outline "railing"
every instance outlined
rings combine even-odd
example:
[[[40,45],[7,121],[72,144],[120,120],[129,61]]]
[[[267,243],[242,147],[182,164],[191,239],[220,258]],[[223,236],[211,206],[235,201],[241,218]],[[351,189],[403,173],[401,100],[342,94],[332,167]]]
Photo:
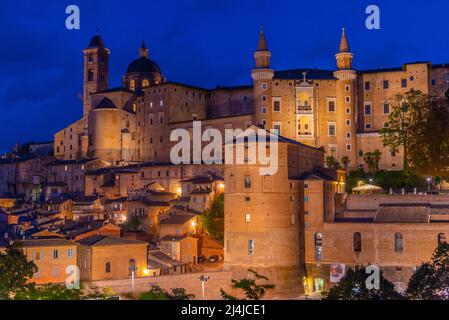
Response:
[[[301,113],[299,114],[306,113],[312,113],[312,106],[297,106],[297,113]]]

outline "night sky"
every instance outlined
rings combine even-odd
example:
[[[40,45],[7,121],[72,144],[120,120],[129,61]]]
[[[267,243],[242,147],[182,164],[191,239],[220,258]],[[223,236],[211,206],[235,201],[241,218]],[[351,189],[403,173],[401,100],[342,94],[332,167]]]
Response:
[[[217,86],[251,84],[250,71],[253,66],[253,52],[256,48],[260,23],[264,24],[269,47],[272,52],[272,67],[277,70],[302,67],[335,68],[335,54],[338,48],[342,25],[346,27],[351,50],[355,54],[354,67],[358,69],[399,66],[405,62],[418,61],[449,62],[449,2],[445,0],[436,1],[346,0],[335,1],[269,0],[246,1],[229,0],[103,1],[46,1],[2,0],[0,6],[0,152],[4,152],[17,142],[52,140],[53,134],[82,116],[82,104],[77,95],[82,89],[82,52],[98,27],[107,47],[111,50],[109,83],[111,87],[121,85],[121,79],[129,63],[138,56],[138,49],[144,37],[148,45],[151,59],[157,61],[168,80],[210,88]],[[367,30],[365,26],[365,8],[371,4],[379,5],[381,12],[381,30]],[[81,30],[67,30],[65,8],[71,4],[79,5],[81,12]]]

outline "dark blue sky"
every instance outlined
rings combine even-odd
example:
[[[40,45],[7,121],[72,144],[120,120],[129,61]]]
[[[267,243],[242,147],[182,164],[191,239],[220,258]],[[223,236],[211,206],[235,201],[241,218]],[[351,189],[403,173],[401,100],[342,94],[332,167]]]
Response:
[[[348,0],[332,1],[270,0],[196,0],[70,1],[46,1],[2,0],[0,7],[0,152],[6,151],[16,142],[51,140],[54,133],[81,117],[82,105],[76,94],[82,91],[82,52],[98,26],[107,47],[111,49],[110,70],[110,86],[118,86],[129,62],[136,57],[142,38],[146,39],[152,59],[160,65],[165,76],[170,80],[211,88],[217,85],[231,85],[250,84],[250,71],[253,65],[253,52],[257,44],[259,25],[264,23],[272,58],[272,64],[275,69],[308,67],[335,68],[334,55],[338,47],[342,25],[346,27],[351,50],[355,55],[355,69],[397,66],[404,62],[424,60],[436,63],[449,62],[449,3],[445,0],[434,1]],[[65,27],[65,7],[71,4],[79,5],[81,12],[81,29],[69,31]],[[366,30],[365,25],[365,8],[370,4],[379,5],[381,12],[381,30]]]

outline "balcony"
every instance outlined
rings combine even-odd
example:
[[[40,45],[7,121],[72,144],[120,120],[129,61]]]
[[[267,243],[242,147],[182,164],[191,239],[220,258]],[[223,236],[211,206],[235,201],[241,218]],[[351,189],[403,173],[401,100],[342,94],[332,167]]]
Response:
[[[310,106],[301,105],[303,106],[297,106],[297,114],[309,114],[313,113],[312,106],[308,105]]]

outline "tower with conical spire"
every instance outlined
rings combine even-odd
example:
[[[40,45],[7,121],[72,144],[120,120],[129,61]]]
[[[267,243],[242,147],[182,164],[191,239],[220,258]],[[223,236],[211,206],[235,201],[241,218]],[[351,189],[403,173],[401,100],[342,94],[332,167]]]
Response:
[[[352,65],[353,55],[350,51],[346,35],[346,31],[344,27],[342,30],[341,43],[340,41],[339,53],[336,54],[337,66],[339,70],[350,70],[352,69]]]
[[[252,71],[251,75],[253,80],[255,119],[256,124],[263,125],[268,128],[271,126],[271,108],[269,108],[272,98],[272,81],[274,76],[274,72],[270,67],[271,52],[269,51],[263,25],[260,30],[258,46],[254,54],[255,62],[255,67]]]
[[[339,51],[336,55],[337,65],[338,70],[334,72],[334,77],[338,79],[336,85],[336,120],[337,128],[345,128],[346,134],[338,134],[336,137],[328,138],[336,140],[328,142],[337,146],[337,154],[338,160],[345,156],[349,157],[351,163],[357,163],[356,150],[356,134],[355,125],[357,121],[355,117],[356,111],[356,71],[352,69],[353,54],[350,51],[345,28],[343,28],[340,42]]]

